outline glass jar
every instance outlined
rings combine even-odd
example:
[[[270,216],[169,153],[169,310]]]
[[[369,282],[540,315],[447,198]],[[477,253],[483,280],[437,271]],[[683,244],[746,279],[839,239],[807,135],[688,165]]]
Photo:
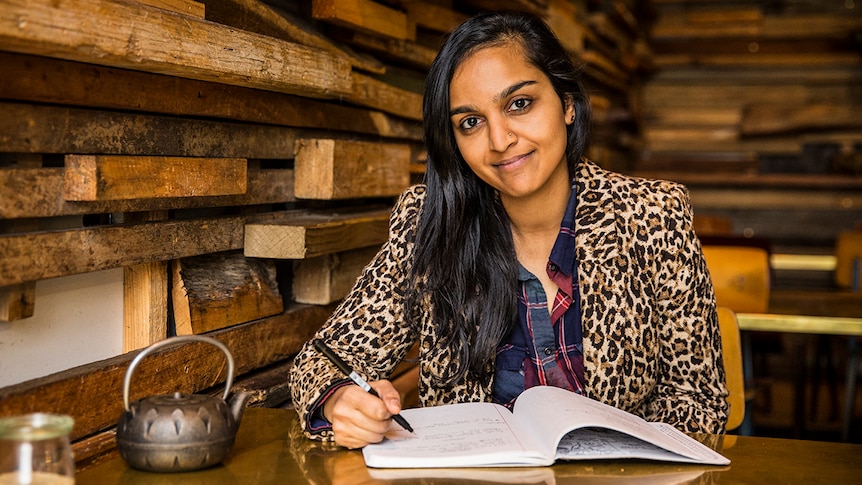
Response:
[[[0,485],[70,485],[75,483],[75,470],[69,438],[69,434],[75,422],[70,416],[38,413],[0,418]]]

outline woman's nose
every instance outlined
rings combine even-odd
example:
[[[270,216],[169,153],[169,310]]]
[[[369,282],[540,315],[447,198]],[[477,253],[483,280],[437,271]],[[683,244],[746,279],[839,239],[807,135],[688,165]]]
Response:
[[[489,141],[490,149],[494,151],[503,152],[517,140],[516,134],[511,130],[507,123],[501,122],[489,123]]]

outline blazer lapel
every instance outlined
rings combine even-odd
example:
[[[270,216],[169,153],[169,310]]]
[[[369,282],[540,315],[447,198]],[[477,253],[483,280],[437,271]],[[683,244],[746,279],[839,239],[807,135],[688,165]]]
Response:
[[[617,304],[625,299],[620,297],[625,292],[627,264],[621,257],[617,213],[610,183],[605,171],[588,161],[580,161],[576,178],[578,203],[575,226],[576,250],[582,319],[586,393],[594,397],[610,392],[615,393],[615,386],[608,386],[607,378],[619,372],[618,365],[608,353],[609,347],[620,343],[608,341],[611,327],[620,324],[618,319],[627,313],[625,309],[619,308]],[[615,396],[603,395],[603,399],[615,401]]]

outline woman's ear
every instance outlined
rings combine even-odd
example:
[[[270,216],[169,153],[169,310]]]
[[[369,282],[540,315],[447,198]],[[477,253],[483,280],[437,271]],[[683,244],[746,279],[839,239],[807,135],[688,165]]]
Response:
[[[568,93],[565,98],[564,108],[564,119],[566,124],[570,125],[574,123],[576,114],[575,110],[573,97]]]

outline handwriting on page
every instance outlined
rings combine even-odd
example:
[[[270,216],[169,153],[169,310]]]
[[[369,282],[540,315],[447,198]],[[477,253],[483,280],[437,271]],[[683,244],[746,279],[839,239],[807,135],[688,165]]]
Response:
[[[415,435],[393,427],[386,435],[387,440],[381,443],[381,447],[393,450],[408,450],[413,453],[442,456],[448,454],[456,455],[468,450],[474,452],[485,449],[492,451],[502,447],[521,446],[503,415],[498,413],[492,417],[475,415],[468,409],[462,409],[455,414],[443,414],[427,418],[423,415],[411,416],[409,419],[414,429]]]

